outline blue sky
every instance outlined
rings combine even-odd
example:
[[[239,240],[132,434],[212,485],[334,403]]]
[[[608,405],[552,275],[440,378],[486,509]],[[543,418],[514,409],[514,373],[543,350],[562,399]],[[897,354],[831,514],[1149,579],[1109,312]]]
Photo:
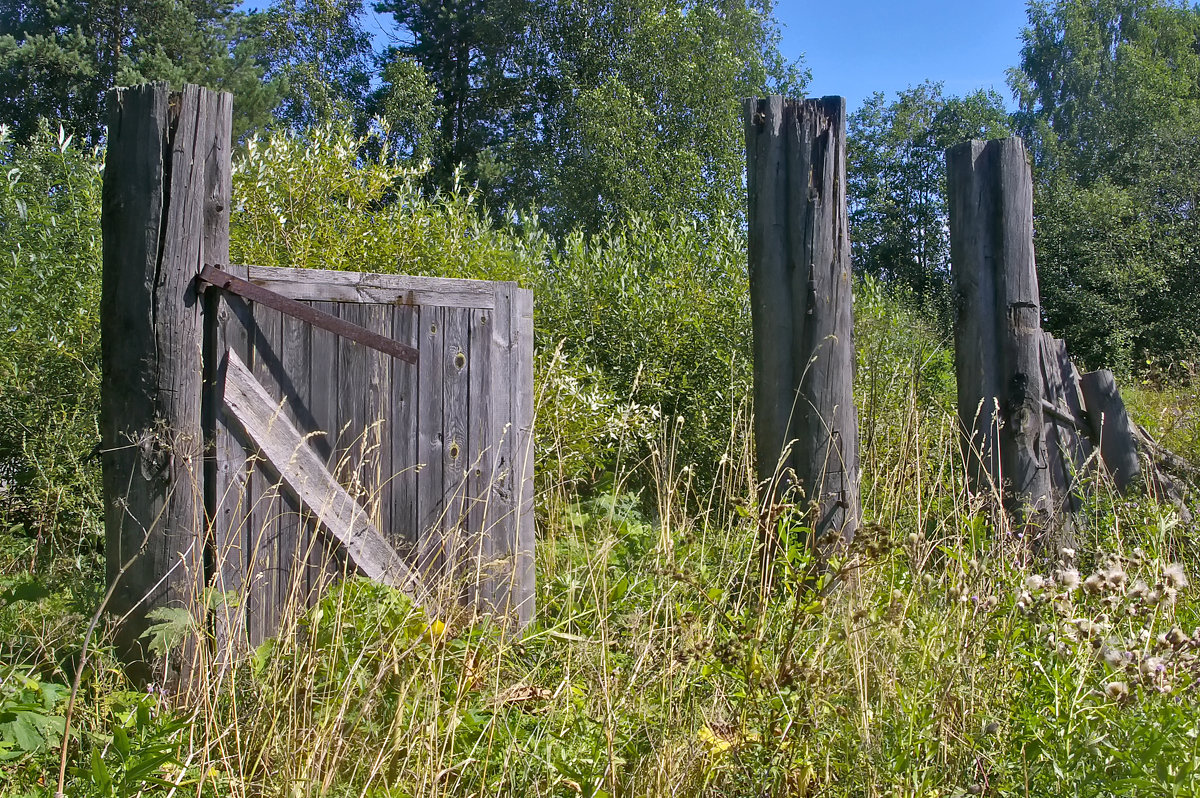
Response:
[[[1020,47],[1019,34],[1026,21],[1024,0],[826,0],[820,3],[803,0],[778,0],[775,13],[782,25],[782,51],[790,58],[803,54],[813,77],[808,89],[809,96],[843,95],[851,112],[875,90],[889,95],[925,80],[942,81],[948,94],[963,94],[978,88],[995,88],[1011,108],[1013,100],[1005,82],[1005,69],[1017,65]]]

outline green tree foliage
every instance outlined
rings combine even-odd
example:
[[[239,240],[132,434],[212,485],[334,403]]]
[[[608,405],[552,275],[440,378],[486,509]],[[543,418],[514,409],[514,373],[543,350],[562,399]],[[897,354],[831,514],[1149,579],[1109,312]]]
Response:
[[[278,0],[265,10],[249,16],[246,27],[255,44],[266,78],[276,83],[281,99],[274,116],[287,125],[298,129],[338,119],[350,119],[360,126],[366,124],[367,98],[374,69],[372,44],[363,26],[363,6],[361,0]]]
[[[430,131],[435,185],[449,186],[461,164],[468,180],[480,186],[491,208],[535,209],[551,229],[562,234],[578,225],[595,232],[620,214],[689,214],[699,220],[740,213],[744,203],[740,98],[770,91],[799,94],[806,75],[778,54],[778,31],[768,0],[714,0],[705,3],[578,0],[464,0],[448,3],[419,0],[383,0],[376,9],[393,14],[407,40],[391,50],[377,102],[384,113],[400,112],[399,128],[412,129],[409,98],[415,98]]]
[[[167,80],[177,84],[193,82],[234,92],[238,96],[236,128],[240,131],[265,121],[264,113],[274,104],[273,87],[262,84],[261,73],[240,30],[245,17],[234,12],[232,0],[139,0],[106,2],[39,0],[1,0],[0,5],[0,123],[10,124],[17,139],[27,140],[35,133],[39,118],[47,118],[92,141],[98,137],[105,122],[104,94],[113,85],[129,85],[152,80]]]
[[[1061,0],[1030,3],[1020,67],[1009,75],[1021,107],[1015,119],[1035,152],[1035,222],[1043,302],[1050,328],[1065,336],[1074,353],[1090,363],[1126,369],[1146,363],[1162,368],[1196,356],[1200,343],[1195,254],[1200,243],[1195,204],[1200,188],[1200,9],[1162,0]]]
[[[977,91],[962,97],[945,97],[942,84],[927,82],[899,93],[889,104],[882,93],[875,93],[848,119],[848,182],[853,255],[856,268],[891,285],[908,287],[919,304],[947,319],[949,308],[949,258],[948,215],[944,151],[950,146],[971,138],[993,138],[1008,135],[1007,114],[996,92]]]

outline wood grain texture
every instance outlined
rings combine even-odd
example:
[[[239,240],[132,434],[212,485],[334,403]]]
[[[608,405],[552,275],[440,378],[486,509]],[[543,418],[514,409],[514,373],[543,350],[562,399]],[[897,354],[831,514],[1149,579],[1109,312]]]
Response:
[[[1135,430],[1120,396],[1113,373],[1107,369],[1084,373],[1079,381],[1093,440],[1099,449],[1102,462],[1121,494],[1127,492],[1141,476]]]
[[[279,475],[282,481],[316,516],[324,528],[343,545],[353,563],[368,577],[402,590],[420,602],[426,602],[417,574],[400,558],[370,521],[364,508],[340,485],[332,477],[322,461],[307,444],[304,437],[286,417],[276,412],[276,403],[236,355],[229,352],[225,373],[224,400],[231,413],[240,423],[250,442]]]
[[[305,301],[331,301],[349,303],[412,305],[485,309],[491,307],[494,295],[491,282],[475,280],[399,275],[385,275],[360,272],[254,266],[246,266],[249,281],[291,299]]]
[[[417,466],[419,470],[417,484],[417,571],[435,582],[443,571],[445,561],[444,552],[443,518],[445,514],[443,484],[445,438],[443,423],[443,380],[445,323],[446,309],[434,306],[422,306],[418,343],[419,355],[417,397]]]
[[[514,453],[516,548],[512,584],[507,613],[515,615],[518,626],[523,628],[532,622],[536,610],[535,596],[534,457],[534,389],[533,366],[534,338],[534,304],[532,290],[518,289],[513,292],[512,323],[515,375],[510,384],[513,423],[516,429]]]
[[[754,340],[756,465],[758,479],[766,488],[764,503],[776,502],[787,490],[795,490],[806,508],[815,540],[850,540],[861,522],[858,477],[858,426],[852,392],[853,366],[850,253],[845,187],[846,149],[844,99],[836,97],[799,101],[774,96],[746,102],[744,109],[748,159],[749,213],[749,273]]]
[[[1032,177],[1023,142],[1016,137],[985,142],[968,141],[947,151],[947,170],[950,198],[951,253],[957,303],[956,352],[960,420],[965,431],[964,446],[972,489],[985,492],[1000,488],[1006,506],[1018,524],[1048,530],[1056,516],[1044,434],[1040,302],[1033,248]]]
[[[339,337],[327,330],[313,329],[310,333],[310,370],[312,374],[308,406],[312,419],[309,442],[314,451],[331,472],[335,471],[340,456],[337,445],[342,427],[342,413],[338,403],[339,389],[343,376],[339,355]],[[310,597],[319,596],[346,568],[335,541],[331,543],[312,523],[304,527],[303,549],[307,552],[307,586]],[[331,302],[316,302],[315,306],[327,313],[338,314],[338,304]]]
[[[393,368],[390,399],[391,434],[390,439],[391,452],[390,507],[389,522],[383,531],[391,544],[414,561],[419,533],[417,514],[417,491],[419,476],[417,449],[418,435],[417,397],[419,368]],[[420,307],[406,306],[391,307],[393,336],[400,341],[416,348],[421,324]]]
[[[153,665],[140,637],[147,627],[147,612],[166,606],[185,607],[199,615],[206,542],[204,514],[203,353],[202,303],[194,290],[194,278],[206,257],[227,259],[231,187],[226,160],[230,149],[232,97],[189,86],[174,96],[164,83],[113,91],[109,104],[109,133],[102,204],[103,266],[101,306],[102,363],[101,418],[108,579],[115,582],[124,564],[132,562],[116,587],[108,609],[127,620],[117,632],[116,647],[135,681],[150,679]],[[197,651],[188,645],[173,673],[188,682]]]
[[[468,577],[462,571],[466,541],[466,508],[467,468],[471,404],[470,387],[471,356],[469,330],[471,310],[446,308],[444,322],[442,378],[443,406],[442,426],[444,443],[441,527],[446,560],[443,577],[454,581],[456,594],[465,599],[465,582]]]
[[[249,554],[247,604],[247,625],[250,644],[255,647],[277,632],[282,614],[282,598],[285,594],[285,575],[281,556],[286,554],[287,541],[281,541],[282,503],[278,476],[256,458],[250,477],[252,501],[249,507],[245,528],[246,538],[245,545]],[[252,304],[254,326],[251,350],[251,360],[247,363],[259,384],[265,385],[272,404],[271,413],[278,418],[285,416],[278,381],[283,374],[280,353],[282,326],[281,313],[272,309]]]
[[[244,601],[248,560],[245,539],[245,526],[250,500],[250,476],[253,466],[237,434],[236,423],[224,408],[221,394],[224,377],[221,368],[224,352],[230,349],[246,360],[250,359],[253,320],[250,306],[240,298],[212,290],[206,292],[208,344],[206,350],[205,429],[211,440],[206,478],[206,505],[208,509],[212,555],[211,585],[224,599],[213,611],[213,628],[218,652],[236,657],[248,649]]]
[[[517,406],[513,401],[517,391],[517,344],[514,323],[516,284],[507,282],[494,285],[495,302],[490,321],[491,344],[490,365],[490,424],[492,447],[491,474],[487,488],[488,497],[487,539],[482,547],[491,577],[484,582],[480,598],[483,605],[492,607],[497,614],[506,615],[519,604],[519,592],[515,588],[518,542],[516,456],[519,427],[514,411]]]

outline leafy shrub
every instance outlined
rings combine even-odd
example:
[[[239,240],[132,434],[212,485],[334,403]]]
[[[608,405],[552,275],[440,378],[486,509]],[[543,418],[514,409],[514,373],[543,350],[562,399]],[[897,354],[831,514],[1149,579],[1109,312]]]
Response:
[[[13,143],[6,130],[0,131],[0,255],[6,262],[0,269],[0,432],[0,524],[50,545],[55,552],[81,555],[93,564],[100,534],[98,461],[90,455],[98,443],[99,336],[98,315],[101,246],[99,224],[101,169],[99,154],[79,149],[68,136],[43,129],[27,146]]]

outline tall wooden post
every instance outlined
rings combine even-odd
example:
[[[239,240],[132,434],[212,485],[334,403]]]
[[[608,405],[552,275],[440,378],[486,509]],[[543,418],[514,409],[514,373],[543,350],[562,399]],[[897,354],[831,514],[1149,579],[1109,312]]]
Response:
[[[101,308],[102,356],[101,421],[108,581],[117,583],[108,610],[125,621],[118,632],[118,647],[137,680],[152,677],[151,663],[141,636],[148,626],[147,612],[162,607],[197,609],[204,578],[205,526],[202,480],[204,454],[201,426],[202,360],[202,304],[195,290],[195,277],[204,263],[228,262],[232,97],[192,86],[174,94],[164,82],[113,91],[109,99],[109,123],[102,210],[103,274]]]
[[[860,524],[858,433],[856,411],[853,401],[852,286],[846,193],[845,100],[839,96],[805,101],[775,96],[744,101],[748,167],[749,274],[754,340],[755,402],[755,435],[758,479],[767,486],[768,505],[792,487],[800,490],[800,500],[812,507],[811,524],[816,541],[831,533],[848,541]]]
[[[1032,178],[1024,144],[1020,138],[965,142],[947,151],[952,269],[957,302],[956,363],[959,411],[970,483],[977,492],[999,487],[1011,512],[1020,524],[1044,525],[1052,516],[1051,485],[1043,430],[1040,301],[1033,246]]]

